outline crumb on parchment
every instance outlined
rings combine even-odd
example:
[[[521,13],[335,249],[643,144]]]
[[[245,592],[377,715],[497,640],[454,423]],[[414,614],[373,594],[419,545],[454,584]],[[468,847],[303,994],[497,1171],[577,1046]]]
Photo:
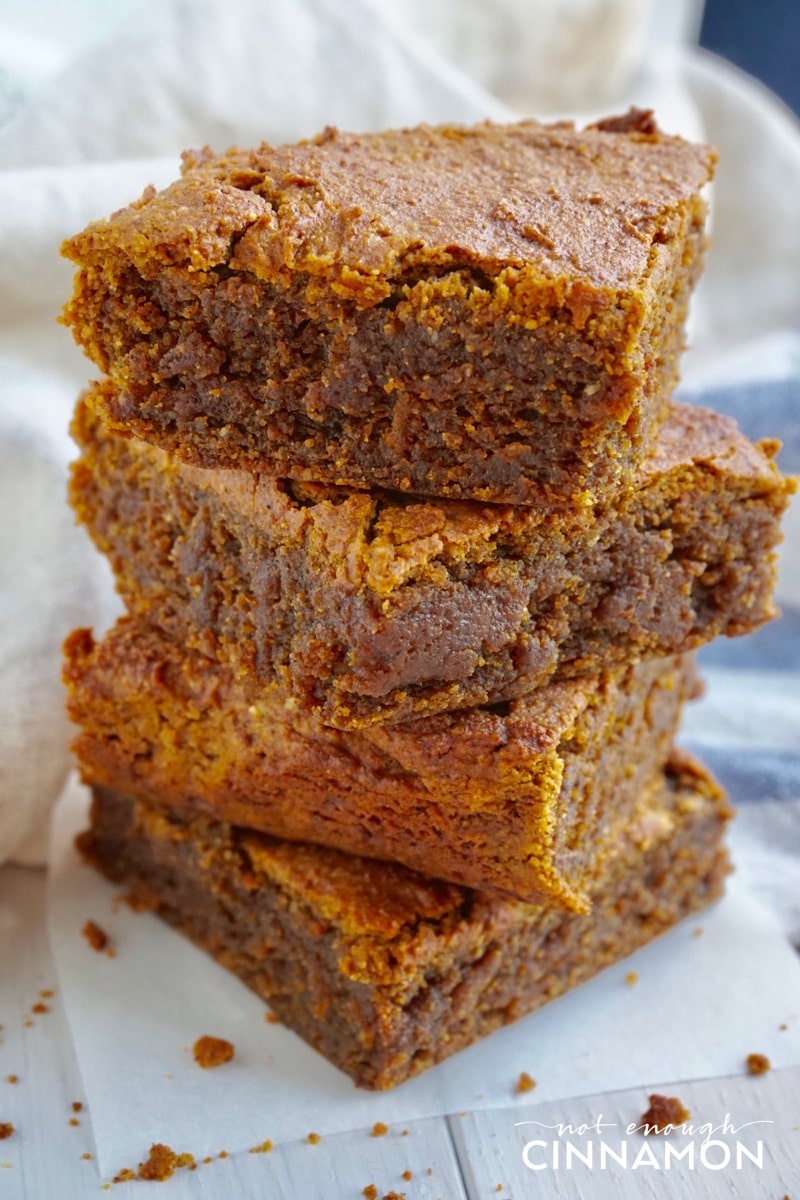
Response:
[[[373,1126],[370,1136],[374,1138],[385,1136],[389,1131],[389,1127],[383,1122],[376,1122]]]
[[[754,1076],[762,1075],[768,1073],[771,1068],[771,1063],[768,1057],[760,1053],[750,1053],[746,1059],[747,1074]]]
[[[196,1062],[203,1069],[210,1069],[215,1068],[231,1060],[234,1055],[234,1045],[225,1039],[204,1035],[195,1042],[193,1049],[193,1054]]]
[[[164,1143],[155,1143],[151,1145],[147,1159],[138,1165],[136,1172],[129,1168],[122,1168],[111,1181],[115,1184],[132,1181],[136,1179],[148,1181],[164,1182],[172,1177],[178,1168],[196,1169],[196,1161],[191,1153],[177,1153]]]
[[[250,1148],[250,1153],[270,1153],[273,1149],[273,1142],[269,1139],[267,1139],[259,1144]]]
[[[99,953],[107,948],[109,941],[108,933],[93,920],[89,919],[85,923],[82,929],[82,934],[87,941],[91,948]]]
[[[516,1092],[520,1094],[527,1093],[535,1089],[537,1085],[535,1080],[526,1072],[522,1071],[519,1076],[515,1088]]]

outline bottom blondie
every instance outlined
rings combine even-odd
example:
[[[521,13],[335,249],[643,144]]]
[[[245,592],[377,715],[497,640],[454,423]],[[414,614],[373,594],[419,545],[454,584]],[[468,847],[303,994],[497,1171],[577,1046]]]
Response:
[[[627,830],[621,852],[613,858],[588,916],[569,914],[431,879],[400,866],[349,856],[333,849],[283,841],[205,818],[181,822],[105,788],[95,788],[90,829],[78,838],[83,855],[111,879],[128,885],[134,905],[154,910],[237,975],[270,1004],[279,1018],[364,1088],[385,1089],[401,1083],[498,1028],[534,1010],[631,953],[719,895],[728,864],[720,839],[730,810],[722,792],[702,766],[683,755],[673,755],[656,801]]]

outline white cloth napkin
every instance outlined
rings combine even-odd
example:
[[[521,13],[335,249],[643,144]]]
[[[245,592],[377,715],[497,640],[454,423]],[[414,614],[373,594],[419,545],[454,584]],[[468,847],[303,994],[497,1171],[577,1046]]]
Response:
[[[137,196],[147,182],[163,185],[177,173],[178,154],[185,146],[286,139],[313,133],[329,122],[360,129],[429,120],[503,118],[509,110],[423,39],[418,5],[387,5],[375,0],[165,0],[147,5],[128,0],[112,6],[92,0],[65,7],[43,0],[0,15],[0,503],[0,861],[18,852],[51,806],[68,772],[67,732],[59,680],[59,643],[66,632],[79,622],[104,627],[115,608],[105,568],[74,524],[61,498],[70,446],[66,430],[74,398],[91,371],[55,318],[70,289],[70,267],[57,256],[61,238]],[[687,359],[686,374],[707,383],[714,380],[731,348],[800,324],[800,233],[794,205],[800,190],[800,138],[796,124],[766,92],[731,68],[689,49],[663,45],[645,61],[630,50],[645,38],[641,0],[626,4],[616,4],[628,23],[604,52],[621,93],[615,107],[655,100],[663,125],[697,135],[704,127],[722,151],[714,214],[715,245],[695,318],[695,348]],[[558,36],[579,40],[592,4],[572,4]],[[484,23],[508,18],[513,0],[500,11],[486,0],[469,7]],[[518,38],[541,36],[533,20],[515,26]],[[773,348],[748,359],[775,371]],[[516,102],[526,108],[526,98],[515,83]]]

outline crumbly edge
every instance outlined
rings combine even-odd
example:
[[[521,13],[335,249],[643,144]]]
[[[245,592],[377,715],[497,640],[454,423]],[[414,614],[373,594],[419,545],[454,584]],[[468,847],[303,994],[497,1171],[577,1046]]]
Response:
[[[719,842],[728,810],[703,773],[696,780],[673,778],[677,824],[669,836],[631,854],[598,896],[591,917],[577,917],[464,891],[454,890],[451,908],[434,920],[411,921],[397,940],[340,938],[336,929],[290,887],[276,885],[256,869],[247,847],[254,837],[219,826],[166,827],[163,817],[152,818],[143,806],[97,789],[91,828],[80,840],[84,854],[110,877],[129,886],[136,904],[155,910],[235,973],[268,1002],[281,1019],[366,1088],[391,1088],[497,1028],[519,1018],[611,965],[719,895],[727,864]]]
[[[683,701],[695,686],[692,663],[666,659],[608,673],[581,683],[554,687],[507,708],[442,715],[396,727],[342,733],[297,716],[278,694],[254,704],[226,670],[198,656],[191,657],[140,623],[123,619],[101,644],[79,630],[65,644],[65,674],[70,715],[82,731],[74,745],[84,777],[185,814],[197,805],[212,815],[284,837],[307,839],[389,860],[473,886],[490,887],[580,911],[587,906],[586,888],[616,847],[617,836],[667,756]]]

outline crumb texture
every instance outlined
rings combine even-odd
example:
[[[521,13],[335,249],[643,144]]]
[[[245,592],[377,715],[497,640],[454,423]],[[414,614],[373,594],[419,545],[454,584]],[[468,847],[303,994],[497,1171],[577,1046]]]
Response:
[[[691,1114],[679,1099],[658,1094],[650,1094],[649,1099],[649,1108],[643,1115],[641,1119],[641,1129],[644,1134],[656,1134],[669,1133],[671,1129],[679,1126],[690,1120]]]
[[[107,933],[93,920],[89,919],[83,926],[82,933],[91,948],[97,952],[101,952],[107,948],[109,940]]]
[[[746,1059],[747,1074],[755,1076],[762,1075],[768,1073],[771,1068],[771,1063],[769,1059],[766,1055],[759,1053],[750,1053]]]
[[[225,1039],[207,1035],[204,1035],[197,1040],[193,1047],[193,1055],[196,1063],[203,1069],[213,1069],[230,1061],[234,1056],[234,1045]]]

